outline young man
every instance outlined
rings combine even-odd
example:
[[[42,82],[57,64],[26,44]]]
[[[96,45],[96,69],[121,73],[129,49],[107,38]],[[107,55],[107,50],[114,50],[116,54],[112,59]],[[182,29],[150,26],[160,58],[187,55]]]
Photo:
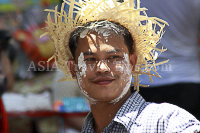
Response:
[[[53,11],[55,14],[55,23],[52,22],[49,13],[47,22],[49,31],[48,34],[54,43],[56,50],[54,57],[58,65],[67,74],[69,69],[73,79],[76,79],[82,92],[83,92],[90,102],[91,111],[87,117],[83,126],[82,131],[84,133],[102,133],[122,133],[126,132],[135,133],[155,133],[188,132],[200,132],[200,122],[186,111],[174,105],[165,103],[161,104],[149,103],[145,101],[139,93],[135,91],[131,91],[131,86],[132,76],[134,76],[134,88],[138,91],[139,82],[139,75],[143,74],[147,74],[150,76],[159,76],[149,72],[152,71],[157,72],[152,68],[158,65],[155,61],[157,57],[155,50],[160,50],[155,47],[162,35],[163,24],[157,22],[167,23],[166,22],[155,18],[148,18],[143,9],[139,7],[139,0],[137,2],[137,9],[134,8],[134,1],[128,0],[123,3],[118,3],[111,0],[106,1],[102,0],[76,2],[73,0],[64,2],[70,5],[69,13],[67,16],[63,10],[64,6],[63,3],[61,12]],[[156,25],[160,25],[160,32],[156,32]],[[143,11],[144,15],[140,15],[140,11]],[[77,15],[74,19],[74,12]],[[74,10],[74,8],[78,10],[78,12]],[[61,19],[65,17],[63,22]],[[162,48],[160,51],[164,51]],[[66,63],[68,60],[68,66]]]
[[[194,117],[184,110],[176,106],[165,103],[161,104],[150,103],[146,102],[139,93],[135,92],[131,93],[130,86],[132,77],[131,73],[134,73],[134,70],[138,56],[134,53],[134,49],[131,49],[134,44],[133,40],[129,32],[122,26],[113,22],[107,21],[99,21],[102,25],[89,30],[87,34],[82,39],[81,36],[87,28],[77,29],[78,33],[76,31],[72,33],[69,43],[74,59],[70,64],[71,71],[73,78],[77,79],[80,87],[83,92],[88,98],[90,100],[91,112],[88,116],[83,127],[82,132],[88,133],[89,132],[140,132],[176,132],[180,131],[191,132],[200,130],[200,123]],[[107,30],[108,36],[103,36],[103,34],[97,34],[103,30]],[[94,23],[89,24],[93,25]]]

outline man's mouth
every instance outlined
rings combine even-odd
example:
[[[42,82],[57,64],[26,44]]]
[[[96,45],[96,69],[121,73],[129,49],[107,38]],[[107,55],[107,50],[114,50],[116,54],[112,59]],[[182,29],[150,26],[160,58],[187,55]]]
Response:
[[[97,84],[98,85],[107,85],[113,82],[115,79],[108,77],[100,77],[102,78],[98,78],[93,81],[93,83]]]

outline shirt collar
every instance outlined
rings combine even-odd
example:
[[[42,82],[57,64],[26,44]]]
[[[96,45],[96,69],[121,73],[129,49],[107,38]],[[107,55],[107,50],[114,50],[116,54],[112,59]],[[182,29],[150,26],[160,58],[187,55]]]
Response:
[[[141,113],[141,112],[148,104],[144,99],[139,93],[135,91],[122,106],[117,113],[113,120],[114,121],[123,124],[128,131],[129,131],[132,124],[137,124],[135,125],[139,126],[142,124],[136,121],[137,116]],[[87,130],[87,133],[94,133],[93,125],[94,121],[94,118],[91,112],[90,112],[86,118],[83,127],[82,132],[86,132]]]
[[[89,113],[86,118],[84,122],[84,124],[82,128],[82,132],[85,133],[85,132],[90,133],[94,133],[94,127],[93,129],[94,122],[94,118],[91,111],[90,113],[89,111]]]
[[[135,91],[122,106],[118,112],[117,113],[114,119],[114,121],[115,121],[124,125],[129,132],[131,125],[136,124],[138,126],[139,126],[142,124],[136,121],[137,117],[141,112],[148,104],[144,99],[139,93]]]

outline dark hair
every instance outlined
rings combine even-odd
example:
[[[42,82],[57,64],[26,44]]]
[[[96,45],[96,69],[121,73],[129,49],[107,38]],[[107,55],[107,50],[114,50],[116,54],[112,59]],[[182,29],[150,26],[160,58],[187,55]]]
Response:
[[[79,27],[70,34],[69,45],[69,47],[73,57],[75,58],[75,55],[76,49],[78,45],[78,39],[80,38],[80,34],[85,30],[88,30],[87,34],[88,33],[94,31],[98,32],[98,30],[104,28],[102,29],[107,29],[107,31],[111,32],[118,35],[122,35],[124,38],[124,42],[126,45],[128,49],[130,54],[134,53],[133,44],[134,46],[134,41],[131,34],[130,33],[127,28],[126,28],[119,23],[111,21],[103,20],[101,21],[92,21],[87,23],[80,27]],[[91,28],[93,26],[91,25],[98,25],[94,27],[96,28]],[[91,27],[89,28],[87,27]]]
[[[4,30],[0,30],[0,52],[2,50],[6,50],[9,44],[9,39],[10,41],[11,36],[8,31]]]

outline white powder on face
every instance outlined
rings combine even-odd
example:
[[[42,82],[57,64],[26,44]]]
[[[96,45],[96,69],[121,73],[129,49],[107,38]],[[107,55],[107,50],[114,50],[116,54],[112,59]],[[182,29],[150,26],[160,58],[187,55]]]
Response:
[[[121,100],[125,95],[126,93],[127,95],[127,93],[130,88],[131,83],[132,79],[132,74],[129,78],[129,82],[127,82],[127,83],[121,94],[118,96],[120,97],[118,97],[110,102],[110,103],[114,103],[114,104]]]
[[[131,63],[130,65],[129,61],[129,57],[127,53],[124,53],[124,64],[123,62],[124,66],[124,72],[123,70],[124,75],[127,75],[131,74],[132,72],[132,71],[130,68]],[[130,79],[126,76],[124,77],[126,77],[125,80],[127,81]]]
[[[87,34],[91,31],[94,31],[98,33],[99,34],[101,34],[105,37],[107,37],[111,35],[112,33],[113,32],[117,34],[118,34],[119,30],[118,29],[115,25],[115,24],[112,23],[107,20],[100,22],[95,22],[90,25],[90,26],[84,28],[87,28],[80,33],[80,38],[85,38]],[[101,23],[105,22],[107,23],[104,23],[104,25]],[[106,42],[108,41],[106,38]]]
[[[94,98],[89,97],[88,92],[87,92],[82,88],[85,88],[85,85],[83,83],[83,78],[86,77],[86,72],[87,68],[86,63],[84,60],[84,56],[82,52],[81,52],[80,56],[78,58],[78,67],[80,71],[81,72],[76,72],[76,73],[78,84],[82,93],[87,97],[90,103],[91,104],[95,104],[96,102],[96,100],[92,99]]]
[[[86,73],[87,67],[86,62],[84,60],[84,56],[82,52],[81,52],[79,57],[78,58],[78,68],[79,68],[81,72],[80,71],[80,75],[86,77]]]
[[[120,73],[123,73],[124,69],[124,67],[123,66],[119,66]]]
[[[76,72],[77,79],[79,87],[81,91],[86,97],[88,100],[90,104],[96,104],[97,100],[93,99],[94,98],[89,97],[88,93],[83,89],[85,87],[82,80],[81,76],[79,72]]]
[[[120,97],[118,97],[110,102],[110,103],[114,103],[114,104],[116,103],[125,96],[125,93],[126,95],[130,87],[132,79],[132,75],[130,67],[129,58],[127,53],[124,53],[124,61],[121,63],[124,65],[120,66],[120,72],[122,75],[121,80],[122,78],[124,82],[127,82],[125,87],[124,88],[122,92],[119,96]],[[121,85],[122,87],[122,84]]]
[[[89,31],[89,29],[86,29],[80,33],[80,38],[85,38]]]
[[[84,89],[84,84],[82,83],[82,79],[79,72],[76,72],[76,75],[79,87],[82,92],[86,95],[87,95],[87,92],[82,89],[83,87]]]
[[[124,61],[128,63],[129,62],[129,58],[127,53],[124,53]]]

